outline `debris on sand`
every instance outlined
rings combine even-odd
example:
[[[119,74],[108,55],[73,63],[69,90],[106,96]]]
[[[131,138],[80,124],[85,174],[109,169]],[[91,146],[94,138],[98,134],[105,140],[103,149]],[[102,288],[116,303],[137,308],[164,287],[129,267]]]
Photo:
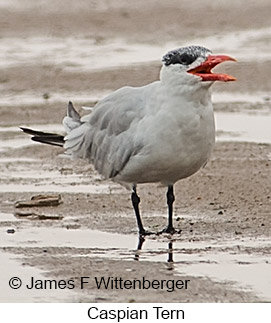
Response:
[[[30,220],[62,220],[63,218],[63,216],[59,215],[54,215],[52,214],[48,215],[44,214],[40,214],[33,212],[16,212],[15,215],[18,218],[26,218]]]
[[[62,198],[60,194],[50,195],[44,195],[40,194],[32,197],[31,200],[19,201],[18,200],[15,204],[15,208],[32,207],[54,206],[57,206],[62,203]]]

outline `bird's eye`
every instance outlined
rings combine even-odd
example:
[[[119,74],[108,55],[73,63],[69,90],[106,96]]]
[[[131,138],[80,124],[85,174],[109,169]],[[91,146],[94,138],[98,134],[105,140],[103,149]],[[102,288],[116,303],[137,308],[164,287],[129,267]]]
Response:
[[[173,65],[176,64],[189,65],[195,61],[197,57],[197,56],[192,55],[187,53],[183,53],[181,54],[178,52],[171,52],[169,53],[163,57],[163,62],[164,62],[166,66],[173,64]]]
[[[186,53],[184,53],[182,54],[178,57],[179,64],[180,63],[184,65],[188,65],[192,63],[193,61],[194,63],[195,57]]]

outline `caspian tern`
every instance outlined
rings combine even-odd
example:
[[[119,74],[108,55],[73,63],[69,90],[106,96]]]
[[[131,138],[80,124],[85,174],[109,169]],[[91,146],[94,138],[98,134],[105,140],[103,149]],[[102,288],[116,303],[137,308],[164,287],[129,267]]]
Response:
[[[169,51],[162,59],[163,64],[160,73],[160,80],[141,87],[130,87],[126,86],[115,91],[98,102],[91,113],[81,118],[70,101],[63,123],[67,134],[64,138],[60,135],[42,132],[24,128],[22,130],[32,135],[34,141],[56,145],[63,146],[67,154],[74,158],[80,158],[87,159],[103,177],[125,185],[132,190],[131,198],[137,221],[139,234],[143,236],[149,233],[144,228],[140,216],[139,207],[140,199],[136,192],[137,184],[157,182],[167,186],[168,224],[164,232],[173,234],[175,231],[172,218],[174,197],[173,186],[176,182],[193,174],[206,164],[214,147],[215,139],[215,130],[213,109],[211,98],[210,88],[214,81],[234,81],[235,77],[225,74],[217,74],[212,72],[212,68],[225,61],[236,61],[232,57],[225,55],[213,55],[211,51],[203,47],[197,46],[188,46]]]

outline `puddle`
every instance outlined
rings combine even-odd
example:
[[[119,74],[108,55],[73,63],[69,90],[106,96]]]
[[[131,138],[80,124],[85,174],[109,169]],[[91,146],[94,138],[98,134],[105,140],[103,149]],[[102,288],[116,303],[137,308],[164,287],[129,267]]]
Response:
[[[29,167],[34,168],[29,164],[26,164],[23,170],[21,166],[18,172],[10,170],[8,174],[5,169],[0,170],[0,177],[2,181],[0,188],[0,193],[30,192],[75,193],[101,194],[122,193],[125,189],[119,185],[112,182],[106,181],[101,182],[95,180],[95,176],[91,173],[85,176],[75,174],[63,175],[59,172],[55,171],[38,170],[38,167],[30,172]]]
[[[250,93],[228,92],[215,91],[212,95],[212,99],[213,103],[248,103],[253,104],[270,102],[271,98],[270,93],[262,91]],[[95,91],[95,93],[83,92],[78,92],[60,93],[56,92],[50,93],[50,97],[49,100],[50,104],[57,103],[63,103],[63,118],[65,111],[65,107],[70,99],[75,105],[79,105],[83,102],[96,102],[103,98],[112,92],[111,90],[105,90],[103,91]],[[27,92],[25,93],[19,93],[15,95],[9,95],[2,94],[0,100],[0,106],[8,106],[15,109],[22,105],[34,105],[32,104],[42,105],[46,106],[46,103],[42,96],[36,92],[32,93]],[[61,124],[61,120],[59,120],[59,124],[54,126],[50,125],[50,129],[44,131],[55,131],[55,129],[61,130],[63,133],[63,128],[64,127],[60,128]],[[18,131],[18,127],[12,127],[13,131]],[[1,127],[1,131],[5,131],[5,127]]]
[[[19,126],[0,126],[0,152],[3,152],[8,150],[21,148],[36,145],[34,141],[30,140],[30,136],[25,135],[20,129]],[[59,124],[55,124],[37,125],[34,124],[30,126],[34,129],[41,129],[41,127],[43,131],[54,132],[63,133],[64,131],[63,127],[60,122]],[[1,139],[1,133],[5,133],[5,136],[9,134],[8,139]],[[23,161],[25,157],[22,157],[21,161]],[[20,126],[24,126],[23,124]]]
[[[204,262],[199,264],[190,264],[185,271],[183,266],[177,264],[177,271],[181,273],[186,272],[193,276],[202,277],[207,277],[219,281],[228,281],[237,282],[237,286],[243,290],[249,291],[253,291],[261,298],[266,301],[271,301],[271,291],[270,293],[271,283],[270,272],[271,268],[270,257],[265,257],[249,255],[242,255],[238,254],[234,255],[222,253],[224,254],[211,255],[210,257],[204,258]]]
[[[80,256],[98,258],[98,257],[117,260],[135,260],[155,262],[167,262],[173,260],[174,262],[170,268],[182,275],[188,275],[196,277],[208,277],[213,280],[219,282],[234,282],[235,287],[242,290],[251,291],[264,300],[271,300],[271,280],[270,276],[271,264],[271,260],[269,255],[263,255],[249,252],[241,252],[247,248],[270,248],[270,241],[263,239],[250,239],[195,242],[170,241],[165,237],[159,240],[147,239],[141,246],[136,236],[109,233],[86,229],[79,230],[58,228],[44,228],[27,227],[17,230],[15,234],[11,235],[6,234],[6,228],[1,228],[0,235],[0,239],[1,245],[14,247],[18,246],[23,247],[60,247],[81,248],[85,248],[85,255],[80,249]],[[64,256],[77,257],[76,251],[75,254],[64,254]]]
[[[22,192],[29,193],[33,192],[60,193],[70,193],[74,194],[77,193],[100,194],[110,194],[113,190],[115,194],[119,192],[120,193],[124,191],[118,186],[116,186],[105,184],[101,184],[97,185],[89,183],[85,185],[81,184],[77,185],[71,185],[67,183],[66,186],[61,184],[57,185],[53,184],[37,184],[39,185],[31,184],[1,184],[0,189],[0,193],[8,193],[6,192],[13,193]]]
[[[3,152],[7,150],[15,149],[20,148],[27,147],[34,144],[34,142],[29,141],[29,137],[27,141],[26,138],[15,138],[17,139],[12,139],[0,140],[0,152]]]
[[[12,67],[24,64],[50,64],[59,66],[68,70],[75,70],[80,71],[105,69],[142,63],[153,61],[157,61],[169,48],[165,49],[166,46],[156,46],[139,43],[131,44],[127,44],[123,39],[111,39],[98,44],[95,39],[72,37],[62,38],[60,43],[58,37],[29,37],[24,39],[18,38],[4,38],[2,44],[3,46],[0,55],[0,67]]]
[[[56,103],[63,103],[63,117],[65,112],[65,107],[70,99],[75,104],[82,102],[95,102],[109,94],[112,91],[108,90],[98,91],[94,93],[86,92],[68,92],[63,93],[59,92],[50,92],[50,97],[48,100],[49,104]],[[21,93],[16,93],[16,95],[12,95],[3,93],[0,99],[0,106],[8,106],[11,108],[18,108],[18,106],[27,105],[33,105],[35,104],[40,105],[44,105],[46,108],[46,100],[43,98],[42,93],[33,92],[27,92]]]
[[[110,181],[105,181],[101,182],[100,176],[95,173],[91,172],[87,174],[78,174],[73,172],[72,165],[68,168],[66,174],[64,168],[64,175],[61,170],[53,169],[50,164],[46,164],[40,160],[32,158],[16,157],[7,157],[9,158],[2,157],[0,160],[0,176],[1,182],[0,189],[0,193],[14,192],[38,192],[71,193],[110,194],[113,190],[115,194],[124,190],[121,186]],[[21,140],[17,138],[8,140],[0,140],[0,152],[3,151],[15,149],[20,145],[23,147],[31,145],[39,145],[31,140],[27,135],[26,138]],[[17,145],[13,144],[17,141]]]
[[[256,104],[269,102],[271,99],[270,93],[261,91],[252,93],[228,92],[219,91],[217,92],[212,93],[212,100],[214,104],[217,103],[245,103]]]
[[[271,144],[271,132],[270,128],[271,122],[271,114],[254,114],[236,113],[218,112],[215,113],[217,136],[217,141],[238,141],[247,142],[266,143]]]
[[[0,67],[7,67],[16,66],[24,64],[52,64],[66,69],[75,70],[92,70],[113,68],[135,64],[139,64],[153,62],[157,62],[168,50],[182,46],[191,45],[191,41],[173,42],[165,44],[158,44],[128,43],[122,39],[112,39],[98,43],[95,39],[72,37],[62,38],[61,43],[57,37],[35,37],[17,38],[3,38],[1,42],[0,63]],[[240,60],[245,61],[257,58],[262,61],[270,59],[270,44],[266,41],[271,35],[271,28],[264,28],[260,29],[243,30],[216,35],[209,37],[202,37],[193,41],[196,44],[205,46],[211,49],[215,52],[229,52]],[[256,42],[258,46],[253,46]],[[257,50],[260,46],[261,51]]]
[[[3,222],[17,222],[21,220],[17,218],[16,218],[13,213],[6,213],[1,210],[0,211],[0,223]]]
[[[0,253],[1,272],[0,279],[0,303],[11,303],[46,302],[60,302],[71,301],[75,298],[73,293],[66,290],[54,290],[47,289],[45,290],[40,290],[28,289],[26,294],[26,288],[11,289],[8,284],[9,280],[13,277],[19,277],[24,282],[30,282],[30,277],[34,277],[37,279],[44,279],[46,278],[42,275],[42,271],[37,268],[28,266],[23,266],[21,260],[13,258],[15,256],[7,253],[1,252]]]
[[[42,126],[43,131],[48,132],[64,132],[64,128],[62,127],[61,122],[57,124],[31,124],[31,128],[39,130]],[[2,133],[15,132],[15,133],[23,135],[24,138],[25,134],[20,130],[20,126],[0,126],[0,134]],[[22,124],[21,127],[26,126]],[[28,138],[29,140],[29,137]]]
[[[194,40],[194,44],[201,44],[206,47],[212,49],[213,52],[219,53],[231,53],[231,55],[237,58],[239,62],[245,62],[257,59],[257,60],[266,61],[270,60],[270,47],[271,27],[266,28],[252,29],[248,29],[225,33],[220,33],[217,35],[207,37],[203,37],[199,39]],[[261,49],[259,52],[259,47]]]
[[[96,39],[73,37],[62,38],[60,43],[58,37],[31,37],[19,38],[12,37],[1,39],[0,66],[4,68],[37,64],[45,66],[48,65],[58,66],[58,68],[72,71],[81,72],[111,69],[134,65],[155,63],[159,64],[160,59],[168,50],[182,46],[191,45],[191,41],[184,40],[181,42],[170,42],[165,44],[129,43],[123,39],[116,38],[96,43]],[[254,60],[267,61],[271,59],[269,38],[271,37],[271,28],[250,29],[242,30],[233,32],[223,33],[216,35],[193,40],[193,43],[207,47],[218,53],[229,53],[237,58],[240,63]],[[0,99],[0,105],[15,107],[30,104],[44,104],[46,101],[39,92],[28,91],[14,95],[2,91]],[[61,102],[65,103],[70,99],[74,101],[84,102],[95,101],[105,96],[109,92],[105,90],[94,94],[87,92],[51,93],[50,102]],[[227,101],[235,99],[229,99],[232,94],[227,94]],[[263,96],[270,97],[269,93]],[[255,98],[256,94],[249,95]]]

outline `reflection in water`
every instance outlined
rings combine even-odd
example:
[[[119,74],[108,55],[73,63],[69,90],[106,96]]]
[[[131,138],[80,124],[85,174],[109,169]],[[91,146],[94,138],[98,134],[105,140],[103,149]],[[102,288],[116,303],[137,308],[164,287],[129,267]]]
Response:
[[[140,256],[140,252],[142,248],[143,244],[145,241],[145,237],[141,235],[139,235],[137,248],[134,258],[134,260],[138,261]]]
[[[134,258],[134,260],[139,261],[140,256],[143,245],[145,241],[145,237],[141,235],[139,235],[138,239],[138,243]],[[173,259],[173,241],[171,238],[168,243],[167,254],[168,252],[168,257],[167,261],[169,264],[173,264],[174,260]],[[173,266],[170,266],[169,270],[173,269]]]
[[[217,281],[235,281],[239,289],[251,290],[265,300],[271,300],[271,283],[268,279],[271,270],[270,253],[271,244],[270,239],[256,237],[220,239],[198,241],[172,240],[165,235],[156,239],[139,237],[132,235],[126,235],[81,228],[77,229],[68,229],[67,226],[76,223],[71,222],[72,218],[66,217],[62,222],[64,227],[43,226],[40,221],[40,226],[30,225],[21,220],[20,230],[16,230],[16,234],[0,234],[0,244],[4,247],[19,247],[23,250],[30,248],[50,248],[63,257],[86,257],[94,259],[129,261],[133,259],[143,261],[150,264],[159,262],[165,270],[173,271],[178,275],[187,275],[197,277],[205,277]],[[15,219],[12,214],[0,209],[0,221],[3,232],[11,228],[16,228]],[[18,267],[11,264],[7,267],[10,272],[20,273]]]
[[[173,263],[173,241],[170,241],[168,244],[168,260],[166,260],[170,263]]]

